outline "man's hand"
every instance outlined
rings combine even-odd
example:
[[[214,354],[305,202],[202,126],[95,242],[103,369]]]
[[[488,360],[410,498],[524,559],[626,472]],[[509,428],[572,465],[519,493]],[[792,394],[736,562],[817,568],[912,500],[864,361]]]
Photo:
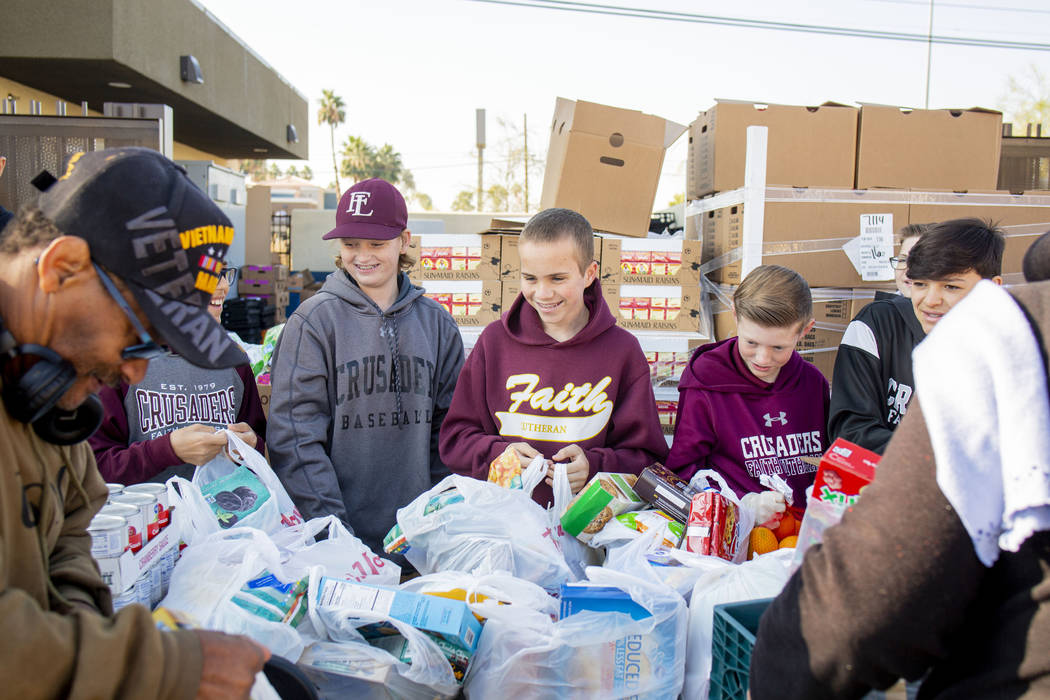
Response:
[[[216,456],[227,444],[227,439],[224,433],[218,432],[214,428],[199,424],[195,424],[174,430],[170,435],[172,448],[178,458],[188,464],[199,466],[208,462]]]
[[[567,463],[567,475],[572,494],[577,494],[587,482],[590,469],[589,462],[582,448],[574,443],[563,448],[552,456],[552,462],[559,463]],[[548,471],[547,483],[553,487],[553,465]]]
[[[509,447],[513,448],[518,455],[519,461],[523,470],[527,468],[533,459],[541,453],[526,442],[511,443]]]
[[[194,630],[200,642],[203,661],[201,680],[196,697],[201,700],[248,699],[256,676],[271,655],[268,649],[243,636],[233,636],[211,630]]]

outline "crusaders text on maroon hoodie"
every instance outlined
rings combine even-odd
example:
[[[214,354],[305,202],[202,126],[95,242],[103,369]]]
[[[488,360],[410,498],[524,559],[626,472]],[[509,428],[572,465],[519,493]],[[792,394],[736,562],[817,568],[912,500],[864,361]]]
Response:
[[[668,467],[687,480],[701,468],[712,468],[719,472],[738,495],[766,490],[759,482],[760,474],[779,474],[794,490],[794,507],[806,508],[804,489],[813,483],[815,468],[799,457],[821,455],[828,444],[826,429],[830,397],[828,383],[818,369],[794,352],[771,384],[751,374],[739,355],[736,337],[698,348],[678,384],[680,394],[674,440],[667,463]]]
[[[440,430],[440,455],[445,464],[454,472],[486,480],[490,464],[512,442],[526,442],[548,458],[564,447],[576,443],[585,451],[592,477],[597,471],[640,473],[646,466],[665,457],[667,450],[655,404],[648,364],[637,340],[628,331],[616,326],[596,280],[584,293],[584,302],[590,313],[588,324],[570,340],[558,342],[545,333],[537,312],[520,294],[499,322],[487,325],[462,368],[450,408]],[[551,502],[551,489],[542,481],[532,494],[542,506]]]

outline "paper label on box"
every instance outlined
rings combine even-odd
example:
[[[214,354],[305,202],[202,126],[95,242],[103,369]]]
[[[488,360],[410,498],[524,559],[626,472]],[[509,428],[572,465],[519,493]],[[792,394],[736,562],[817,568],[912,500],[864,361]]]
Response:
[[[360,586],[347,582],[325,578],[319,595],[319,603],[322,607],[347,608],[362,610],[370,610],[388,617],[395,597],[395,591],[365,586]]]
[[[859,226],[860,235],[850,240],[841,247],[861,277],[863,281],[888,281],[894,279],[894,273],[888,259],[893,255],[893,236],[894,230],[892,213],[884,214],[861,214]]]

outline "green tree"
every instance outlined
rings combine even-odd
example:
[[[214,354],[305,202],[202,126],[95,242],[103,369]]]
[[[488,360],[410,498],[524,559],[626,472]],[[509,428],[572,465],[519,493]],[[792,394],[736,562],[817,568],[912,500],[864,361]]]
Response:
[[[294,164],[288,167],[285,173],[288,177],[298,177],[300,174],[298,169]]]
[[[335,182],[337,194],[341,193],[339,178],[340,169],[336,161],[336,153],[334,137],[335,128],[345,123],[346,119],[345,103],[341,97],[335,94],[333,90],[323,89],[318,114],[318,124],[328,124],[330,128],[330,144],[335,174]]]
[[[433,200],[429,195],[419,192],[412,192],[412,198],[421,209],[425,211],[429,211],[433,210]]]
[[[462,190],[455,197],[451,205],[451,210],[460,212],[471,211],[475,210],[474,203],[475,190]]]
[[[544,161],[536,155],[535,145],[526,151],[525,145],[526,137],[525,130],[512,120],[499,117],[496,121],[502,136],[492,142],[485,152],[485,182],[492,183],[485,191],[481,205],[483,209],[486,205],[493,211],[508,211],[527,212],[538,199],[542,188]],[[528,136],[533,136],[532,143],[538,143],[530,128]],[[477,150],[470,155],[477,160]],[[528,186],[526,193],[526,171]]]
[[[1005,92],[1001,100],[1004,120],[1013,123],[1013,135],[1025,136],[1027,125],[1041,124],[1045,127],[1050,125],[1050,78],[1034,64],[1031,64],[1021,76],[1009,76]]]
[[[685,192],[679,192],[668,202],[667,206],[672,207],[681,204],[685,202]]]
[[[238,161],[237,170],[242,173],[248,175],[252,180],[257,182],[267,179],[267,161],[258,159],[246,159]]]
[[[282,176],[282,172],[279,166],[274,162],[270,162],[266,172],[269,178],[275,180]]]
[[[309,165],[305,165],[299,175],[305,180],[312,181],[314,176],[312,169]]]

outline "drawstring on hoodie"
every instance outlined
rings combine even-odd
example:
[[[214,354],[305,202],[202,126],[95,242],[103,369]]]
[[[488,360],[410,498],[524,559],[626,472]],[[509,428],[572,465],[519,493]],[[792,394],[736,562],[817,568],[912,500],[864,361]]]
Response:
[[[44,528],[53,518],[53,513],[50,480],[47,467],[47,462],[40,450],[38,440],[34,437],[30,441],[36,457],[41,466],[42,478],[42,486],[39,515],[35,530],[44,575],[49,594],[59,604],[66,607],[72,607],[72,603],[62,595],[52,581],[48,565],[49,559],[45,537]],[[85,507],[90,507],[90,500],[83,485],[72,467],[73,461],[70,446],[59,446],[58,448],[68,468],[71,484],[75,487],[84,503]]]
[[[398,324],[395,317],[391,315],[384,315],[380,333],[386,340],[391,356],[391,374],[394,387],[399,429],[403,429],[404,425],[402,418],[403,411],[401,393],[402,387],[400,375],[400,368],[399,359],[400,355],[399,346]]]

